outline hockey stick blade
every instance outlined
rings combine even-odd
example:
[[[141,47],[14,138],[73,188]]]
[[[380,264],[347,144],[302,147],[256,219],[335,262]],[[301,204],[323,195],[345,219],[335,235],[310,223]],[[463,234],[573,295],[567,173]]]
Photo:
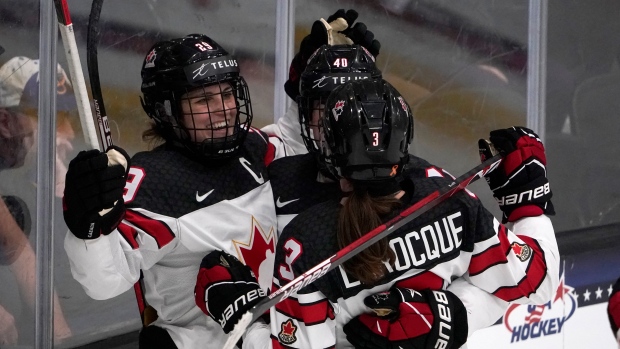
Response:
[[[56,10],[63,44],[73,85],[80,120],[86,144],[95,149],[99,149],[99,142],[95,128],[91,109],[89,103],[88,93],[86,87],[82,67],[79,56],[73,27],[68,6],[66,0],[54,0]]]
[[[307,271],[268,296],[243,315],[230,333],[223,349],[233,349],[238,341],[249,326],[270,308],[316,280],[370,246],[426,212],[440,204],[458,192],[464,190],[467,186],[499,166],[502,159],[502,154],[496,154],[461,176],[452,181],[449,185],[436,191],[404,210],[397,216],[367,233],[349,245],[341,249],[335,254]]]
[[[89,75],[94,107],[100,134],[102,139],[103,149],[106,150],[113,144],[107,115],[105,110],[98,69],[97,48],[100,36],[99,21],[103,0],[93,0],[89,18],[87,38],[87,64]]]

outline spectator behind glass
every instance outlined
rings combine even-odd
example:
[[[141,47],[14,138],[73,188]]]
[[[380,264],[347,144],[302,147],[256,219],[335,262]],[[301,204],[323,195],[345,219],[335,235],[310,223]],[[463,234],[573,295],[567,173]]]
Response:
[[[17,284],[18,292],[9,298],[3,290],[0,300],[0,346],[15,344],[27,344],[31,339],[36,282],[35,273],[35,254],[27,236],[30,232],[29,213],[35,207],[27,208],[26,203],[34,204],[36,195],[36,185],[34,177],[23,175],[22,171],[36,173],[36,164],[30,165],[35,158],[36,142],[36,124],[39,82],[39,61],[23,57],[13,57],[0,68],[0,169],[3,173],[0,185],[0,193],[12,192],[19,195],[3,196],[0,205],[0,264],[11,272],[15,280],[5,278],[8,274],[1,274],[4,280],[0,281],[4,285]],[[66,167],[63,162],[71,148],[70,142],[74,135],[68,114],[59,113],[58,130],[57,134],[56,177],[63,180]],[[75,103],[65,71],[58,64],[58,89],[57,106],[59,110],[76,110]],[[72,336],[62,311],[56,293],[54,299],[54,333],[56,341]],[[12,313],[9,309],[14,309],[19,302],[15,302],[19,296],[23,302],[27,311]],[[64,181],[57,182],[56,191],[57,197],[64,190]]]

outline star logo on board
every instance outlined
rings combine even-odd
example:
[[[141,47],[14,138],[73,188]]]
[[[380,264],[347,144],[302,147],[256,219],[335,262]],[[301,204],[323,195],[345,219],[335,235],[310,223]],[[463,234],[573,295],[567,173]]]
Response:
[[[562,274],[560,280],[560,282],[556,291],[556,294],[553,301],[555,304],[555,301],[560,300],[564,300],[564,295],[567,294],[571,294],[574,290],[574,288],[566,285],[564,281],[564,274]]]

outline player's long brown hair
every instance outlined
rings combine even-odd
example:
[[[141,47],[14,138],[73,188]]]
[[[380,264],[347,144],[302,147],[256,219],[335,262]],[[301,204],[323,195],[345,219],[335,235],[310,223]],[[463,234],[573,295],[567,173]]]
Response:
[[[365,189],[358,188],[354,189],[352,193],[344,203],[340,212],[337,236],[339,247],[343,248],[378,226],[382,223],[382,218],[391,212],[402,203],[392,195],[379,197],[371,197]],[[388,261],[393,266],[396,256],[388,244],[388,239],[382,239],[361,252],[343,264],[345,271],[366,285],[373,284],[384,276],[387,271],[383,261]]]

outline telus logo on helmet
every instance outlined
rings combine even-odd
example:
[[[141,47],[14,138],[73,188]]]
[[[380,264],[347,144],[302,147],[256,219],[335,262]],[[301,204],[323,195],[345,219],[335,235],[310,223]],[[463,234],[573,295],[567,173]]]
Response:
[[[191,82],[195,82],[201,80],[205,77],[211,77],[218,74],[235,73],[239,73],[238,62],[233,56],[222,56],[215,58],[201,61],[190,65],[184,69],[188,80]]]

